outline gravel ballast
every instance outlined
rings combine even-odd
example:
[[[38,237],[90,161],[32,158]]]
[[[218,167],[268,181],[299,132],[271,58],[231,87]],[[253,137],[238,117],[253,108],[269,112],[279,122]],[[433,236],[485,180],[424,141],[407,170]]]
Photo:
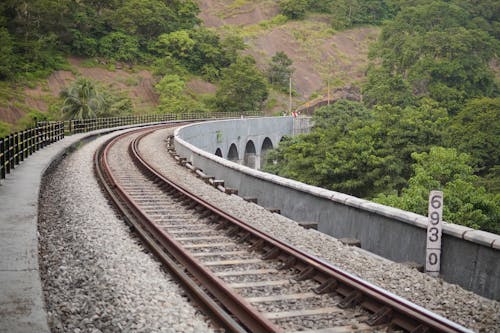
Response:
[[[213,332],[205,317],[190,303],[183,290],[148,252],[131,232],[125,222],[118,218],[102,193],[94,176],[93,165],[93,155],[98,146],[112,135],[107,135],[85,145],[63,160],[44,180],[40,197],[39,231],[40,235],[40,269],[50,329],[54,332]]]
[[[403,265],[379,259],[355,248],[346,246],[334,238],[311,229],[305,230],[295,222],[280,215],[270,213],[263,208],[254,204],[246,202],[238,196],[224,194],[193,176],[187,169],[176,164],[174,160],[167,154],[164,142],[167,136],[174,131],[170,129],[158,131],[146,137],[141,143],[140,148],[144,155],[154,166],[168,177],[183,184],[193,192],[211,203],[220,207],[234,216],[259,229],[272,235],[277,238],[325,260],[380,287],[475,331],[484,332],[500,332],[500,303],[480,296],[437,278],[433,278]]]

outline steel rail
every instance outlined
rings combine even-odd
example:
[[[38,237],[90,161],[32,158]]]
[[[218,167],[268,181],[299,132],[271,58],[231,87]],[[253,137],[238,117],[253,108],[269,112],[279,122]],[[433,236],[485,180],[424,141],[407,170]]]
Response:
[[[343,305],[346,307],[358,304],[373,313],[369,321],[373,325],[388,323],[392,326],[403,329],[409,332],[473,332],[449,320],[348,273],[297,248],[266,234],[225,212],[181,186],[172,182],[160,173],[141,155],[138,147],[140,140],[147,134],[144,134],[134,140],[130,148],[140,165],[153,179],[175,189],[191,200],[220,217],[221,221],[226,221],[241,228],[241,238],[252,239],[252,243],[257,244],[262,248],[267,249],[266,258],[281,258],[285,263],[284,267],[294,267],[300,271],[299,279],[314,279],[323,285],[316,290],[320,293],[334,291],[345,296]]]
[[[105,145],[97,159],[98,167],[105,175],[110,190],[115,193],[114,203],[124,212],[128,209],[133,216],[128,215],[128,219],[132,222],[143,238],[154,251],[162,256],[162,260],[176,273],[181,281],[197,294],[198,299],[202,301],[209,310],[228,328],[234,332],[246,331],[246,327],[253,332],[281,332],[281,330],[264,317],[239,295],[237,294],[187,252],[183,249],[181,245],[149,219],[144,211],[136,205],[134,201],[121,186],[111,172],[107,159],[110,148],[124,136],[119,136]],[[230,314],[219,305],[206,293],[200,293],[201,288],[183,272],[183,268],[173,262],[169,262],[162,255],[165,251],[188,269],[191,274],[221,303],[229,310]],[[235,316],[245,327],[245,329],[231,317]],[[145,135],[153,130],[145,130]],[[125,134],[130,135],[139,131]],[[126,207],[120,201],[125,203]]]
[[[264,259],[278,259],[283,262],[282,268],[294,268],[299,271],[298,280],[313,279],[321,284],[315,291],[318,293],[335,292],[345,297],[339,307],[349,307],[357,304],[373,313],[367,322],[372,325],[386,324],[391,328],[403,329],[409,332],[472,332],[463,327],[425,309],[356,277],[326,262],[262,232],[198,197],[188,190],[174,183],[155,170],[139,151],[139,140],[155,129],[144,130],[129,146],[129,154],[138,168],[151,180],[165,189],[176,190],[184,200],[193,200],[201,211],[208,212],[214,221],[227,228],[231,226],[233,234],[252,244],[252,248],[265,251]],[[174,239],[148,218],[145,212],[135,204],[133,200],[120,185],[107,164],[107,157],[110,147],[124,136],[109,141],[102,149],[96,160],[97,171],[106,174],[101,176],[110,191],[112,199],[119,208],[133,224],[143,239],[147,241],[154,252],[178,275],[180,280],[187,278],[190,282],[182,282],[206,303],[205,307],[215,314],[224,325],[232,331],[240,332],[246,329],[253,332],[280,332],[280,329],[263,316],[241,297],[191,255]],[[197,281],[218,300],[215,302],[198,286]],[[185,266],[196,282],[184,273],[179,263]],[[237,323],[231,316],[237,317]],[[229,315],[224,308],[228,309]],[[129,133],[136,133],[142,130]]]

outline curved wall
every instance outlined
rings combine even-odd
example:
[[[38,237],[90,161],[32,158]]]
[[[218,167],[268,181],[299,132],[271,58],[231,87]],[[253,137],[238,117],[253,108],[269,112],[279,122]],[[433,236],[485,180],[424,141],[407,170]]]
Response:
[[[411,261],[424,264],[427,218],[413,213],[375,203],[344,194],[319,188],[288,179],[255,170],[213,155],[220,144],[225,158],[232,140],[237,140],[239,152],[249,139],[256,139],[256,149],[261,149],[264,137],[270,137],[275,148],[279,136],[287,131],[293,135],[294,119],[285,117],[219,121],[186,126],[175,130],[175,147],[178,154],[187,159],[206,173],[219,179],[223,179],[228,187],[237,188],[240,196],[258,198],[259,204],[265,207],[280,208],[281,214],[297,221],[318,221],[318,230],[338,238],[348,237],[360,240],[363,248],[397,262]],[[500,236],[445,222],[443,228],[441,267],[441,276],[449,282],[458,284],[481,295],[500,300]],[[216,132],[222,129],[222,139],[213,143]]]
[[[271,142],[273,147],[276,147],[281,139],[285,135],[292,135],[294,130],[294,118],[290,117],[272,117],[268,118],[247,118],[236,120],[224,120],[195,124],[184,128],[182,132],[182,136],[184,140],[203,150],[215,155],[218,150],[222,153],[222,157],[242,164],[245,160],[245,153],[247,152],[247,164],[259,170],[262,149],[264,142]]]

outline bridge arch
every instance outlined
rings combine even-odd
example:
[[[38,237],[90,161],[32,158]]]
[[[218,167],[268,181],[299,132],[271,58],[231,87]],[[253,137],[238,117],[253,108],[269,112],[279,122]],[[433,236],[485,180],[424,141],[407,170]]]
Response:
[[[239,163],[239,157],[238,150],[236,144],[232,143],[230,147],[228,152],[227,159],[233,162]]]
[[[268,137],[266,137],[263,142],[261,148],[260,161],[260,165],[261,167],[265,164],[266,158],[268,151],[274,148],[271,139]]]
[[[222,150],[219,148],[217,148],[215,152],[215,155],[221,157],[221,158],[223,157]]]
[[[245,148],[243,164],[246,166],[253,168],[256,168],[256,149],[253,141],[249,140],[246,145]]]

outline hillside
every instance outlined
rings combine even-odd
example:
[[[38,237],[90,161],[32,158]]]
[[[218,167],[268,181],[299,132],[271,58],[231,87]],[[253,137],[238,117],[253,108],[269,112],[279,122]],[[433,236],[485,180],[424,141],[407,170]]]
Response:
[[[293,77],[293,86],[297,93],[293,106],[297,106],[313,97],[320,95],[327,96],[327,83],[329,79],[332,89],[346,87],[359,84],[365,77],[369,44],[377,39],[380,29],[376,27],[364,27],[340,31],[334,31],[326,17],[318,14],[310,14],[304,20],[296,21],[287,21],[280,19],[277,1],[265,0],[252,1],[198,0],[201,11],[199,16],[206,26],[212,27],[222,34],[235,33],[243,36],[248,47],[247,52],[255,57],[260,68],[265,69],[271,58],[277,51],[284,51],[293,61],[294,72]],[[341,95],[343,90],[339,89],[337,94]]]
[[[244,52],[254,56],[260,69],[265,71],[272,56],[279,51],[284,51],[293,61],[293,87],[295,91],[293,105],[296,107],[313,98],[327,95],[327,81],[329,80],[333,92],[337,87],[335,95],[342,95],[342,88],[357,84],[365,78],[368,48],[369,44],[377,38],[380,29],[372,27],[358,28],[339,32],[335,32],[321,15],[316,14],[299,21],[285,21],[279,14],[278,2],[269,0],[247,1],[199,0],[200,11],[199,17],[207,27],[214,29],[221,35],[235,34],[243,37],[247,48]],[[79,76],[89,78],[100,82],[109,89],[123,92],[131,98],[134,109],[137,113],[149,112],[158,105],[158,95],[154,88],[155,78],[149,69],[141,69],[137,66],[126,66],[121,62],[109,61],[105,64],[98,64],[96,60],[74,57],[68,57],[68,69],[55,71],[46,78],[24,87],[5,84],[0,87],[0,121],[12,124],[21,121],[24,115],[31,110],[46,112],[57,101],[60,92]],[[216,86],[196,77],[187,81],[186,92],[193,96],[215,94]],[[288,108],[288,94],[271,91],[267,109],[269,113]]]
[[[92,63],[90,65],[80,58],[70,57],[68,60],[71,70],[59,70],[52,73],[47,79],[40,82],[34,87],[26,87],[20,90],[17,96],[10,101],[7,105],[0,105],[0,121],[14,123],[20,119],[30,109],[47,112],[50,104],[54,102],[59,95],[60,91],[66,87],[79,76],[85,77],[100,82],[106,87],[126,93],[131,99],[136,110],[150,110],[155,107],[158,101],[158,96],[155,91],[153,86],[154,78],[150,71],[146,70],[130,68],[123,68],[115,69],[116,65],[110,66],[98,66]]]

